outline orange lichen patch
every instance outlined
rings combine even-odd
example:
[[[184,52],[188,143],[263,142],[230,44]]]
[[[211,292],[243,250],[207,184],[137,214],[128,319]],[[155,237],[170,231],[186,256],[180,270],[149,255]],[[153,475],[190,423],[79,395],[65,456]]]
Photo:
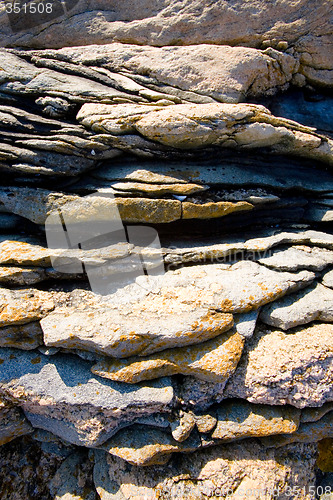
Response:
[[[230,213],[235,212],[249,210],[253,209],[253,205],[250,203],[241,201],[239,202],[210,202],[202,204],[198,204],[189,202],[183,202],[182,205],[183,212],[182,213],[182,219],[208,219],[213,218],[222,217]]]
[[[50,254],[51,256],[50,250],[37,245],[33,245],[28,243],[12,240],[5,240],[0,245],[0,263],[3,264],[38,265],[45,267],[51,266]]]
[[[118,197],[115,201],[117,204],[120,216],[123,222],[135,222],[158,223],[165,223],[175,221],[181,219],[181,203],[177,200],[171,200],[161,199],[157,200],[146,198],[122,198]]]
[[[100,447],[111,454],[119,457],[134,465],[142,465],[146,466],[156,464],[164,464],[167,460],[169,453],[184,451],[193,451],[201,446],[199,439],[189,439],[183,442],[179,442],[175,440],[167,433],[157,429],[148,429],[143,430],[140,427],[134,426],[120,431],[108,441]]]
[[[22,324],[37,320],[41,318],[54,308],[55,305],[51,293],[37,290],[29,290],[28,292],[14,291],[3,289],[0,292],[2,303],[0,310],[0,326],[4,326],[14,324]]]
[[[179,373],[186,375],[191,375],[203,380],[221,383],[231,376],[236,367],[241,355],[244,344],[244,340],[238,333],[230,332],[222,335],[212,340],[197,345],[180,348],[169,349],[148,357],[130,358],[127,360],[114,360],[109,358],[101,361],[92,367],[92,372],[103,377],[122,382],[134,383],[159,377]]]
[[[316,464],[317,464],[318,468],[324,472],[333,472],[333,438],[326,438],[319,441],[318,446],[318,456]]]

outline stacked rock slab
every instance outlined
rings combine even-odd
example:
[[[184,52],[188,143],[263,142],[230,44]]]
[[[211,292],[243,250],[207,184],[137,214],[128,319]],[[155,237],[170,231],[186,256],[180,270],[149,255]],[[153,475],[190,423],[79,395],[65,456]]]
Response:
[[[331,2],[306,0],[275,2],[274,10],[267,2],[171,2],[136,6],[126,1],[110,8],[109,3],[89,1],[59,3],[52,18],[26,18],[26,28],[1,5],[0,98],[0,498],[9,500],[44,499],[122,500],[161,499],[332,499],[333,492],[333,152],[332,75]]]

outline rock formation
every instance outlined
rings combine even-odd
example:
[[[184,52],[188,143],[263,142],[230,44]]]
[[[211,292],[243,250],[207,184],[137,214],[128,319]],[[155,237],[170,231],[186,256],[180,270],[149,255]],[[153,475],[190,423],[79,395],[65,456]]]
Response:
[[[46,499],[119,500],[216,498],[326,500],[333,499],[333,150],[331,2],[327,1],[195,1],[135,3],[126,0],[111,7],[107,1],[82,0],[51,3],[51,12],[26,13],[25,23],[5,4],[0,6],[0,369],[0,497],[7,500]]]

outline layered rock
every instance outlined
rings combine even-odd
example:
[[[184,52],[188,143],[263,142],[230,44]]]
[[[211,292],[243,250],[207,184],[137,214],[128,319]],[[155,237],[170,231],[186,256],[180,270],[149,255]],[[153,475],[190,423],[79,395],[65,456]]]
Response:
[[[279,498],[328,499],[332,471],[333,361],[333,237],[330,224],[333,218],[332,127],[331,99],[330,2],[275,2],[274,9],[265,2],[234,2],[131,5],[124,3],[111,7],[102,2],[54,2],[50,15],[20,18],[0,7],[1,31],[0,96],[0,428],[0,498],[11,500],[32,498],[81,499]]]

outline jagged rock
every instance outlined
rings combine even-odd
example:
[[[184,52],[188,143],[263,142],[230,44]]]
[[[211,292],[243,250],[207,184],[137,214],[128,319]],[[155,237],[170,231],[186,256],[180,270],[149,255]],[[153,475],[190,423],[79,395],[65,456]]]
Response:
[[[333,322],[333,291],[319,283],[313,286],[276,301],[272,304],[265,306],[260,313],[260,319],[267,324],[286,330],[304,324],[314,321]]]
[[[138,133],[148,140],[153,141],[152,146],[156,142],[171,148],[194,149],[214,145],[219,147],[249,149],[267,147],[274,153],[283,153],[315,159],[333,165],[333,148],[331,139],[322,138],[315,134],[315,130],[285,119],[274,117],[264,106],[249,104],[186,104],[172,105],[165,108],[140,105],[110,105],[88,103],[82,106],[77,116],[78,121],[88,128],[99,134],[107,134],[120,135]],[[119,146],[116,140],[114,146]]]
[[[253,207],[253,205],[247,202],[238,202],[234,203],[230,202],[220,202],[214,203],[212,202],[201,204],[184,201],[182,204],[182,219],[207,219],[219,217],[222,217],[230,213],[241,211],[251,210]]]
[[[332,423],[333,413],[329,412],[320,419],[314,422],[305,423],[301,423],[297,431],[291,434],[261,438],[261,442],[268,447],[279,447],[293,442],[302,443],[309,443],[319,441],[325,438],[333,438],[333,428]]]
[[[197,308],[190,308],[194,304],[187,305],[175,299],[169,300],[162,298],[163,310],[159,308],[157,301],[151,301],[148,297],[148,301],[126,304],[112,305],[108,306],[102,303],[99,307],[78,309],[74,307],[58,308],[53,316],[49,315],[41,324],[43,330],[45,345],[70,349],[79,348],[102,354],[121,358],[137,354],[144,355],[171,347],[191,345],[217,336],[223,331],[230,329],[233,324],[232,314],[211,313],[197,303]]]
[[[193,414],[188,412],[188,413],[181,411],[178,419],[171,422],[170,424],[172,436],[176,441],[181,442],[186,440],[189,436],[197,423]]]
[[[213,439],[228,440],[247,437],[255,437],[288,433],[294,433],[298,429],[300,418],[300,411],[290,407],[281,406],[255,405],[247,402],[235,401],[221,403],[217,409],[217,424],[212,434]]]
[[[92,372],[100,376],[121,382],[135,383],[156,378],[163,376],[178,374],[190,375],[203,380],[219,383],[224,383],[235,370],[242,352],[244,341],[238,333],[232,332],[228,333],[219,336],[212,340],[207,341],[194,346],[185,346],[175,349],[168,349],[149,357],[144,357],[130,358],[126,360],[115,360],[108,358],[98,363],[92,367]]]
[[[185,92],[178,95],[191,100],[191,93],[210,97],[223,102],[240,102],[246,95],[253,96],[271,94],[279,87],[285,87],[299,67],[293,56],[273,49],[263,51],[241,47],[216,46],[201,44],[188,47],[154,47],[112,43],[111,44],[88,47],[65,48],[57,51],[47,51],[47,59],[45,60],[43,51],[34,51],[32,60],[36,65],[49,67],[52,59],[54,68],[76,70],[77,74],[83,73],[82,65],[92,67],[96,74],[107,79],[119,90],[131,92],[153,100],[164,97],[155,92],[155,95],[143,86],[135,83],[135,75],[141,75],[155,82],[155,88],[166,86],[166,91],[171,89],[180,89]],[[134,82],[129,80],[133,74]],[[173,96],[166,95],[167,100]],[[98,70],[99,65],[104,71]]]
[[[333,263],[333,252],[325,250],[320,248],[303,246],[292,246],[287,249],[274,251],[271,255],[258,259],[258,262],[267,266],[283,270],[284,271],[296,271],[300,269],[305,269],[315,271],[320,271],[329,265]]]
[[[41,291],[36,289],[20,290],[12,290],[1,288],[0,291],[0,295],[2,304],[0,314],[0,327],[24,324],[41,319],[43,317],[49,312],[54,309],[55,305],[53,293]]]
[[[212,449],[199,451],[195,453],[178,454],[167,465],[142,467],[130,466],[126,461],[114,456],[96,452],[95,457],[94,479],[96,488],[102,500],[119,500],[140,498],[155,499],[159,496],[173,500],[180,498],[202,498],[206,496],[216,498],[227,495],[233,500],[244,497],[244,495],[250,496],[250,492],[256,492],[256,498],[272,496],[273,492],[281,497],[286,496],[290,488],[295,488],[296,492],[309,491],[310,486],[315,488],[315,476],[316,446],[312,444],[294,444],[281,448],[267,450],[256,441],[250,440],[219,446]],[[303,467],[305,461],[308,467]]]
[[[169,379],[164,378],[152,383],[144,385],[127,386],[91,376],[90,364],[77,357],[59,354],[49,357],[34,351],[29,352],[6,348],[1,350],[0,380],[1,390],[21,407],[33,426],[47,430],[66,441],[80,446],[84,445],[90,447],[98,445],[116,433],[118,429],[130,424],[137,418],[166,410],[172,404],[173,392]]]
[[[0,446],[20,436],[31,433],[33,429],[21,411],[8,402],[1,398],[0,401]]]
[[[234,374],[229,380],[225,389],[224,397],[233,397],[244,398],[253,403],[270,404],[289,404],[298,408],[303,408],[307,406],[320,406],[324,403],[333,400],[332,385],[332,379],[333,325],[324,323],[299,328],[287,333],[277,330],[273,331],[258,326],[254,335],[245,346],[242,358]]]
[[[333,288],[333,270],[326,272],[323,277],[322,282],[323,285],[330,288]]]
[[[30,323],[19,325],[13,325],[0,328],[0,347],[8,347],[17,348],[25,350],[31,350],[35,349],[43,344],[43,339],[42,330],[40,326],[39,322],[28,322]]]
[[[212,412],[206,412],[202,414],[198,413],[194,414],[195,423],[197,428],[200,433],[207,433],[213,430],[215,427],[217,423],[217,416],[215,410],[214,412],[210,411]]]
[[[156,279],[148,290],[140,285],[140,277],[132,284],[120,289],[112,295],[107,296],[108,303],[96,301],[95,307],[85,306],[84,297],[79,308],[67,307],[58,308],[41,321],[45,345],[70,349],[79,348],[116,357],[126,357],[137,354],[145,355],[172,347],[198,343],[217,336],[223,329],[232,327],[231,316],[215,312],[219,310],[229,313],[236,312],[248,312],[285,294],[303,287],[314,279],[314,274],[305,270],[295,274],[274,272],[253,262],[240,262],[225,270],[222,265],[208,265],[187,267],[174,271],[170,271]],[[239,289],[239,282],[243,282],[243,288]]]
[[[178,386],[177,395],[183,406],[197,412],[206,410],[213,404],[222,400],[224,390],[227,380],[222,383],[216,383],[204,381],[191,376],[184,376]]]
[[[193,451],[201,447],[201,442],[199,436],[193,433],[183,442],[176,441],[171,435],[161,430],[149,428],[148,429],[144,426],[134,425],[117,433],[114,437],[102,444],[99,448],[106,450],[111,454],[121,458],[134,465],[146,466],[148,465],[164,463],[168,460],[170,453],[177,452]]]

